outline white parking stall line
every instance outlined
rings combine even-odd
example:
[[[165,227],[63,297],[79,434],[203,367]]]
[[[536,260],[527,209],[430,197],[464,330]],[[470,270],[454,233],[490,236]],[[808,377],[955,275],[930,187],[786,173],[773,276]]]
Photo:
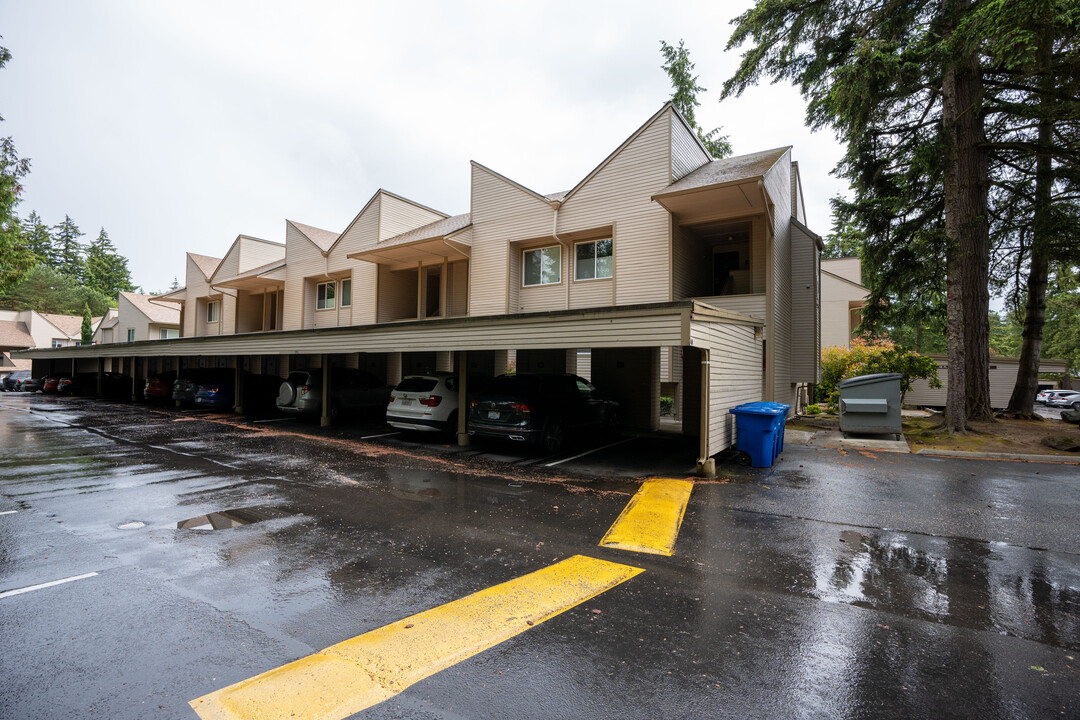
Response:
[[[30,592],[91,577],[97,576],[99,572],[92,572],[84,574],[66,578],[36,585],[2,592],[0,592],[0,599]]]
[[[291,421],[296,419],[292,417],[285,417],[283,418],[274,418],[268,419],[254,420],[251,422],[257,424],[260,423],[267,423]]]
[[[376,435],[366,436],[359,438],[362,440],[393,436],[401,434],[398,432],[393,432],[391,433],[382,434]]]
[[[10,511],[0,511],[0,515],[5,515],[14,514],[18,512],[17,510],[12,510]]]
[[[545,464],[544,467],[551,467],[595,453],[605,449],[607,449],[628,442],[636,438],[630,437],[613,443],[589,450],[585,452],[553,462]]]

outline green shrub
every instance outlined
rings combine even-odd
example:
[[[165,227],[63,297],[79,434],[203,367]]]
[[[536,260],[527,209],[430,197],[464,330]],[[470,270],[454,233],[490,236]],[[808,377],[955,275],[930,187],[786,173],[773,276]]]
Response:
[[[672,415],[674,406],[674,398],[661,396],[660,399],[660,411],[661,415]]]
[[[822,413],[822,409],[820,405],[816,404],[807,405],[806,412],[809,415],[817,415]]]
[[[937,377],[937,364],[933,359],[919,355],[903,348],[886,339],[857,339],[852,339],[850,348],[831,346],[822,350],[822,381],[817,388],[817,398],[824,401],[831,407],[838,406],[838,384],[843,380],[864,375],[882,373],[900,373],[902,398],[909,391],[915,379],[927,379],[931,388],[943,387]]]

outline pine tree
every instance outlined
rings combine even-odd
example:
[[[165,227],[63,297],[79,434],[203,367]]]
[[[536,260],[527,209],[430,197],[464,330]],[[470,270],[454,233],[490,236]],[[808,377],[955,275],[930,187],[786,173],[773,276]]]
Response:
[[[58,262],[56,269],[62,275],[71,279],[77,284],[82,284],[84,271],[83,249],[78,239],[84,234],[69,216],[65,215],[64,221],[54,228],[54,245]]]
[[[700,105],[696,94],[708,91],[697,84],[698,76],[692,75],[695,64],[689,60],[689,52],[684,45],[684,41],[680,39],[678,47],[668,45],[665,41],[661,41],[661,51],[666,61],[662,67],[669,76],[674,90],[671,100],[704,145],[715,158],[723,158],[732,154],[732,148],[727,136],[719,135],[721,128],[716,128],[706,134],[698,124],[695,117],[695,108]]]
[[[90,245],[86,252],[84,285],[110,298],[116,298],[120,291],[131,292],[133,288],[126,258],[117,253],[105,229],[101,228],[99,235]]]
[[[34,255],[21,240],[21,227],[15,212],[22,189],[21,179],[29,173],[30,165],[29,160],[19,158],[11,138],[0,138],[0,292],[9,289],[35,263]],[[5,47],[0,47],[0,69],[4,66],[11,57],[10,53]]]
[[[83,316],[81,328],[81,341],[82,345],[91,345],[93,336],[92,325],[92,319],[90,309],[88,304],[84,304]]]
[[[23,224],[23,242],[34,255],[39,262],[54,266],[58,263],[50,228],[44,223],[36,211],[32,211]]]

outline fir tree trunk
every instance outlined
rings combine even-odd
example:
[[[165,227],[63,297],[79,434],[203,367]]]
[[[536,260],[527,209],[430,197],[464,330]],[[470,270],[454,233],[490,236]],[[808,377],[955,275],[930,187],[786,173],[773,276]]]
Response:
[[[1034,416],[1034,400],[1038,386],[1038,371],[1045,320],[1048,273],[1048,246],[1050,233],[1053,174],[1049,149],[1053,140],[1053,125],[1049,112],[1042,112],[1040,118],[1038,132],[1039,153],[1036,161],[1035,190],[1030,261],[1022,344],[1017,378],[1006,412],[1024,416]],[[1044,72],[1049,67],[1051,58],[1051,43],[1044,30],[1037,50],[1039,66]],[[1053,91],[1053,78],[1046,72],[1040,81],[1040,92]]]
[[[965,431],[969,420],[993,420],[989,392],[989,296],[988,283],[989,261],[989,231],[987,218],[988,168],[981,111],[982,83],[977,57],[971,53],[950,59],[946,64],[942,85],[942,115],[946,154],[944,191],[945,227],[949,243],[947,254],[947,312],[949,353],[948,388],[946,411],[948,429],[953,432]],[[954,0],[945,6],[951,28],[970,7],[970,0]]]

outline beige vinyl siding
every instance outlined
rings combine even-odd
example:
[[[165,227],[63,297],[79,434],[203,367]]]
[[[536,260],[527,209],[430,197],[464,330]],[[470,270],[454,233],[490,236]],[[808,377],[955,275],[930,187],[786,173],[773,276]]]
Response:
[[[611,277],[584,281],[572,281],[570,287],[570,308],[578,308],[609,306],[613,304],[613,297],[614,281]]]
[[[524,190],[474,162],[472,168],[471,232],[472,242],[470,277],[470,315],[506,314],[511,280],[508,276],[509,242],[551,235],[553,210],[544,200]],[[515,263],[520,264],[520,249],[515,249]]]
[[[373,247],[379,240],[379,219],[383,193],[379,192],[367,204],[344,232],[333,248],[331,254],[335,259],[339,257],[343,259],[349,254]]]
[[[669,112],[670,119],[671,145],[671,182],[677,180],[711,160],[709,156],[704,152],[690,130],[683,123],[674,112]]]
[[[793,162],[791,176],[791,215],[801,222],[805,225],[807,224],[805,215],[804,200],[802,193],[800,174],[798,170],[798,164]]]
[[[669,107],[644,127],[621,148],[590,178],[567,198],[559,211],[557,231],[561,234],[609,225],[614,226],[615,244],[614,273],[616,287],[615,304],[627,304],[668,301],[671,297],[670,278],[670,215],[659,204],[650,200],[651,196],[667,186],[671,171],[669,150],[671,111]]]
[[[727,411],[744,403],[762,400],[762,342],[755,339],[754,327],[713,322],[696,322],[691,324],[691,339],[693,346],[710,350],[709,380],[708,455],[713,455],[733,445],[735,441],[735,418]],[[687,383],[686,392],[700,392],[696,383]],[[696,404],[683,396],[688,408]]]
[[[820,351],[821,347],[820,324],[820,309],[821,305],[819,256],[815,240],[793,224],[791,228],[792,286],[792,328],[791,345],[792,357],[791,364],[793,381],[799,383],[816,383],[820,381]]]
[[[263,324],[265,298],[263,293],[253,293],[242,291],[237,291],[236,308],[236,333],[254,332],[262,330]]]
[[[285,249],[282,244],[251,238],[243,237],[241,241],[241,250],[238,267],[238,272],[242,272],[283,260],[285,256]],[[229,277],[218,271],[218,277]]]
[[[991,406],[997,410],[1006,408],[1014,388],[1019,368],[1019,360],[1015,358],[991,358],[989,374]],[[912,406],[945,407],[948,385],[947,359],[941,356],[935,356],[938,366],[937,376],[943,386],[938,389],[930,388],[926,380],[914,380],[911,389],[904,397],[904,404]],[[1040,373],[1065,373],[1065,363],[1057,360],[1041,360],[1039,369]]]
[[[449,314],[453,316],[463,316],[468,314],[469,266],[469,261],[459,261],[448,264],[448,278]]]
[[[213,275],[214,278],[224,278],[231,277],[243,271],[240,266],[240,259],[242,243],[240,238],[236,240],[232,245],[219,264]]]
[[[191,257],[186,255],[185,283],[187,291],[183,321],[182,334],[186,337],[196,336],[196,324],[197,316],[196,305],[198,297],[205,296],[208,292],[208,287],[205,276]],[[118,339],[122,340],[122,336],[116,335]]]
[[[313,327],[314,319],[314,287],[311,278],[323,278],[327,270],[327,261],[320,250],[310,240],[291,224],[286,222],[286,274],[283,305],[282,326],[283,330],[295,330]],[[310,303],[306,301],[310,294]]]
[[[842,258],[823,260],[821,264],[823,270],[843,278],[857,284],[862,284],[861,271],[861,260],[857,257]]]
[[[708,295],[712,292],[709,276],[710,270],[708,266],[709,253],[704,243],[692,232],[684,229],[673,222],[672,256],[673,260],[673,300],[677,300]]]
[[[380,226],[378,236],[379,242],[442,219],[448,216],[403,200],[395,196],[383,193],[380,211]]]
[[[753,294],[751,295],[734,295],[703,297],[697,298],[702,302],[723,309],[748,315],[765,321],[766,313],[766,294]]]
[[[553,285],[547,285],[524,287],[519,288],[519,302],[516,310],[522,313],[561,310],[566,309],[565,281],[566,269],[563,262],[563,282]]]
[[[149,334],[149,319],[134,305],[122,295],[118,295],[118,317],[115,329],[115,337],[118,342],[127,342],[129,329],[135,329],[135,341],[154,339]]]
[[[751,284],[753,293],[765,293],[767,273],[766,266],[769,261],[767,254],[767,215],[759,215],[752,218],[751,223]]]
[[[380,292],[378,308],[378,322],[389,322],[407,319],[415,319],[417,315],[417,272],[413,270],[393,271],[384,266],[378,266]]]
[[[764,184],[770,199],[773,203],[772,249],[773,275],[773,314],[768,331],[768,339],[773,365],[773,397],[775,401],[794,405],[795,395],[792,374],[791,349],[792,323],[792,303],[790,193],[790,151],[787,151],[764,176]]]

